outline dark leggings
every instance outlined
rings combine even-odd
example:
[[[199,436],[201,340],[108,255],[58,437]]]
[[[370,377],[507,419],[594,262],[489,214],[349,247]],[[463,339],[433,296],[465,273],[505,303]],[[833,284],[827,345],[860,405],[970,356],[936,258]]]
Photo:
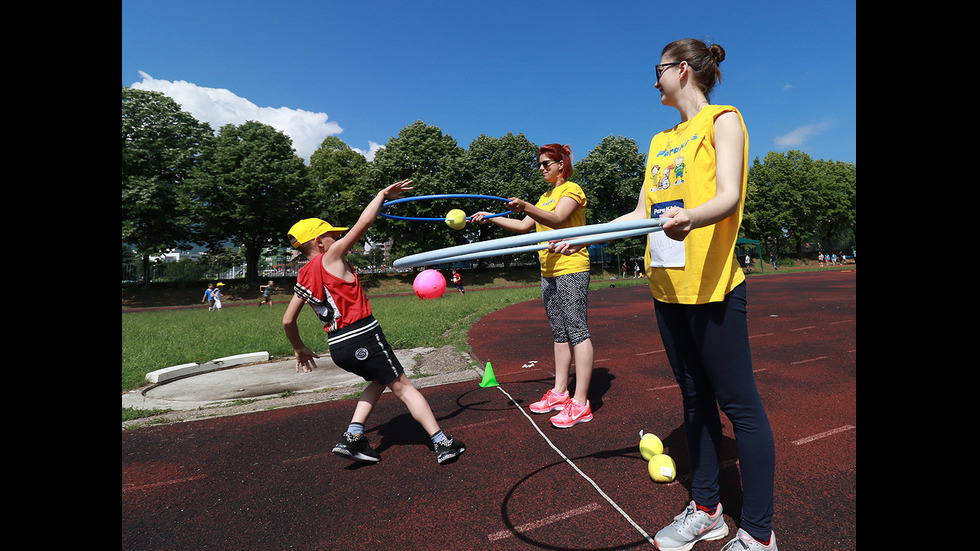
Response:
[[[748,338],[746,311],[746,287],[744,282],[729,293],[723,301],[699,305],[682,305],[655,301],[655,312],[666,352],[682,394],[684,419],[692,472],[692,498],[698,505],[711,506],[719,502],[719,454],[722,442],[722,430],[719,407],[733,425],[743,490],[741,527],[752,536],[765,542],[769,537],[772,524],[775,459],[774,441],[769,421],[755,384]]]

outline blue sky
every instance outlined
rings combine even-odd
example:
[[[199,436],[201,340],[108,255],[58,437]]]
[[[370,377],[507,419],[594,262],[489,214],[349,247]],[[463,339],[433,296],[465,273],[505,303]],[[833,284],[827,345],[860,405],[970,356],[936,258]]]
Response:
[[[856,162],[856,0],[813,2],[762,1],[742,2],[705,0],[692,4],[651,0],[627,0],[546,2],[499,0],[479,2],[364,0],[322,1],[122,0],[121,85],[164,92],[217,131],[221,125],[259,119],[290,135],[298,154],[306,159],[325,137],[334,135],[367,156],[416,119],[438,127],[465,148],[482,133],[493,137],[521,133],[538,145],[556,142],[572,144],[574,159],[582,158],[608,135],[632,138],[644,155],[652,135],[679,122],[677,110],[661,105],[653,68],[664,45],[678,38],[701,38],[724,46],[728,57],[721,65],[723,79],[712,94],[711,103],[736,105],[744,115],[750,138],[750,162],[772,151],[802,150],[815,159]]]

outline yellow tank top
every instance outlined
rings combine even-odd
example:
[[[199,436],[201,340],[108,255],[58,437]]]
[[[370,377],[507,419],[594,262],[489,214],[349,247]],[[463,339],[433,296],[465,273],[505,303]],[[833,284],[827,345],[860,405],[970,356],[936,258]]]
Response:
[[[733,254],[742,219],[748,173],[748,134],[742,119],[742,129],[745,136],[741,197],[735,213],[713,225],[695,229],[681,242],[672,240],[661,232],[649,233],[645,258],[651,291],[654,297],[663,302],[686,304],[700,304],[719,301],[746,278]],[[672,206],[693,208],[713,198],[716,193],[716,159],[714,121],[719,115],[730,111],[742,116],[735,107],[708,105],[689,120],[658,134],[652,139],[647,159],[644,183],[645,204],[649,218],[656,218]]]
[[[579,205],[565,223],[556,228],[552,228],[536,222],[536,231],[540,232],[555,229],[582,226],[585,222],[585,209],[587,202],[584,192],[580,186],[573,182],[567,181],[542,194],[535,206],[543,210],[554,212],[560,199],[564,197],[572,197]],[[551,277],[577,272],[588,271],[590,267],[588,249],[583,247],[580,251],[571,255],[552,253],[545,249],[538,251],[542,276]]]

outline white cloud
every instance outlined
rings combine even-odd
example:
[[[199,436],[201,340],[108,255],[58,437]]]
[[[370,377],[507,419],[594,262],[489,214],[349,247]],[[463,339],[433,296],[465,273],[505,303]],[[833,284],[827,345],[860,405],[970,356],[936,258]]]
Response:
[[[266,124],[289,136],[298,155],[308,162],[311,155],[326,137],[340,134],[344,131],[337,122],[328,121],[328,114],[283,107],[260,107],[226,89],[208,88],[184,81],[171,81],[156,79],[140,70],[141,81],[133,83],[132,88],[160,92],[176,101],[182,109],[201,121],[209,123],[215,131],[225,124],[239,125],[251,119]],[[371,159],[379,145],[369,141]]]
[[[776,137],[774,141],[778,147],[799,147],[806,143],[811,137],[819,135],[829,128],[833,126],[833,121],[826,121],[802,126],[795,129],[786,134]]]
[[[373,160],[376,152],[381,149],[385,146],[369,140],[369,150],[365,152],[365,151],[358,148],[351,147],[353,150],[359,153],[366,158],[369,162]]]

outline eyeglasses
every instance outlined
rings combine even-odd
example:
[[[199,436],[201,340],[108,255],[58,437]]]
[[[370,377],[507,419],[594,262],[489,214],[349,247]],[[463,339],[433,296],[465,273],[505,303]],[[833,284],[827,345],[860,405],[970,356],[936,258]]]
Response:
[[[678,65],[683,62],[674,62],[670,63],[659,64],[655,66],[656,80],[658,83],[665,69],[674,66]]]
[[[655,65],[656,80],[658,83],[664,71],[664,69],[684,63],[686,60],[681,61],[661,64]],[[689,65],[693,70],[697,71],[699,69],[690,64]]]
[[[541,168],[545,168],[545,169],[549,168],[551,164],[562,162],[558,160],[546,160],[539,163],[538,162],[538,167]]]

